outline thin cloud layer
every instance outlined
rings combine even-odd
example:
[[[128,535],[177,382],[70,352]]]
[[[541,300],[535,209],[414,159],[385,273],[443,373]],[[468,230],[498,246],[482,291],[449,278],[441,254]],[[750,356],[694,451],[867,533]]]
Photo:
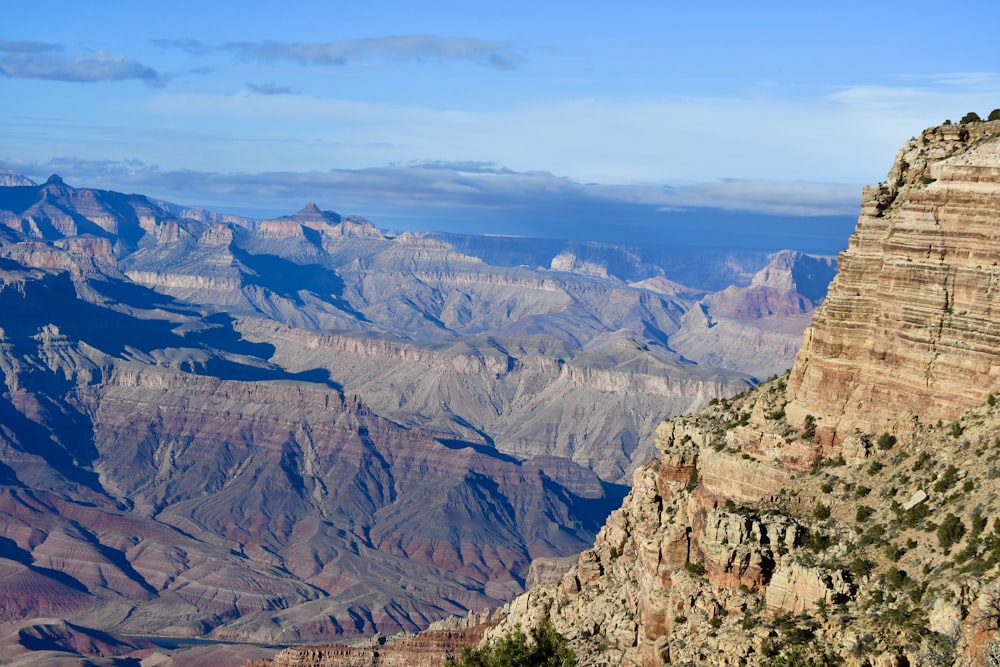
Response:
[[[61,45],[35,42],[0,41],[0,74],[9,78],[41,79],[71,82],[83,82],[118,81],[136,79],[154,86],[163,86],[167,78],[155,69],[126,56],[114,55],[99,51],[66,55]]]
[[[272,83],[256,84],[248,82],[245,84],[250,91],[259,95],[287,95],[296,94],[295,90],[288,86],[283,86]]]
[[[179,50],[195,56],[201,56],[205,55],[211,51],[212,47],[205,43],[195,39],[154,39],[149,42],[158,48]]]
[[[544,172],[518,172],[490,163],[475,162],[404,164],[355,170],[249,173],[224,173],[187,170],[165,170],[137,161],[97,161],[66,158],[39,164],[5,162],[10,169],[41,181],[54,172],[71,185],[142,193],[179,204],[260,218],[288,215],[313,200],[325,209],[367,217],[382,229],[509,235],[636,244],[644,243],[740,247],[771,251],[788,248],[823,254],[839,253],[856,220],[860,196],[859,186],[794,182],[735,180],[678,187],[588,185]]]
[[[402,35],[373,38],[346,40],[323,43],[244,42],[227,44],[223,48],[245,59],[265,62],[284,61],[294,61],[302,64],[340,66],[354,62],[376,60],[405,61],[441,61],[464,60],[499,69],[514,69],[525,59],[508,45],[493,41],[471,38],[455,38],[426,35]]]
[[[187,170],[165,170],[137,161],[99,161],[61,158],[40,165],[6,161],[11,170],[38,177],[57,172],[70,182],[111,189],[135,188],[182,193],[185,200],[208,195],[244,196],[258,206],[273,207],[285,202],[301,202],[318,199],[351,203],[364,216],[364,206],[382,206],[389,202],[402,207],[432,207],[436,209],[511,209],[548,208],[554,205],[622,204],[646,207],[652,210],[680,210],[704,208],[798,217],[857,215],[861,187],[855,185],[740,179],[680,186],[584,184],[545,172],[518,172],[491,163],[471,162],[433,162],[351,170],[249,173],[222,173]]]

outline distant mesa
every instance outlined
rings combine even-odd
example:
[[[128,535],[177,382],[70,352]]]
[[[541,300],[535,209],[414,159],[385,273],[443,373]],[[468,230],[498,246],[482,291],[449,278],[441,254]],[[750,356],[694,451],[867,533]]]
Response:
[[[60,185],[64,184],[63,179],[57,174],[51,174],[48,178],[45,185]]]

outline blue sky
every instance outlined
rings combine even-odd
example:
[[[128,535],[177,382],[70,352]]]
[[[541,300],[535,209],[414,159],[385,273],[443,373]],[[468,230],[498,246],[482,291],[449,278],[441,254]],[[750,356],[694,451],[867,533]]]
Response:
[[[725,218],[746,232],[770,225],[845,240],[857,213],[861,185],[883,179],[900,144],[927,126],[1000,107],[1000,65],[996,36],[1000,11],[993,2],[970,0],[954,7],[935,2],[618,2],[320,2],[52,2],[5,6],[0,40],[0,164],[41,180],[54,171],[72,185],[140,192],[183,204],[264,216],[292,212],[312,200],[325,209],[368,216],[382,228],[420,228],[670,242],[686,225],[726,234]]]

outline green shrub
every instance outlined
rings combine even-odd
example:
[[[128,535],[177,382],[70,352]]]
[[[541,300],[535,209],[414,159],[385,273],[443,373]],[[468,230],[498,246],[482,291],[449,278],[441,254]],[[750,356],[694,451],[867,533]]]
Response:
[[[920,454],[914,462],[912,466],[912,471],[916,472],[920,470],[931,460],[931,455],[925,451],[920,453]]]
[[[685,563],[685,568],[688,572],[697,576],[705,575],[705,568],[703,563],[689,562]]]
[[[956,467],[950,464],[945,471],[937,481],[934,486],[934,491],[941,493],[945,492],[957,483],[958,479],[958,471]]]
[[[885,577],[887,586],[889,590],[898,590],[902,588],[906,581],[908,573],[893,566],[886,573]]]
[[[868,506],[863,505],[859,505],[856,510],[856,516],[855,518],[856,522],[864,522],[874,514],[875,510]]]
[[[1000,120],[1000,108],[992,110],[988,116],[988,120],[992,121],[996,120]]]
[[[812,441],[815,437],[816,425],[815,418],[811,415],[806,415],[804,425],[804,432],[803,430],[802,438],[808,441]]]
[[[832,537],[827,533],[814,530],[809,530],[804,537],[802,544],[803,548],[816,553],[822,552],[829,548],[833,542]]]
[[[859,541],[862,546],[866,546],[874,544],[883,540],[886,530],[885,526],[878,524],[874,524],[868,528]]]
[[[914,528],[925,518],[930,515],[930,509],[925,501],[916,505],[906,512],[905,517],[905,523],[907,528]]]
[[[868,559],[860,557],[856,557],[850,564],[848,568],[852,575],[859,578],[866,576],[872,572],[874,568],[874,563]]]
[[[960,124],[965,124],[975,122],[979,122],[982,120],[978,114],[974,111],[970,111],[963,116],[960,121]]]
[[[686,488],[688,491],[692,491],[698,486],[699,482],[699,473],[696,465],[691,470]]]
[[[947,551],[955,544],[962,539],[966,531],[965,527],[961,520],[953,514],[949,513],[937,528],[937,535],[940,546]]]
[[[814,518],[818,520],[824,520],[829,518],[831,514],[830,507],[821,503],[817,503],[813,509],[812,513]]]
[[[895,436],[886,432],[879,436],[877,441],[877,445],[880,450],[887,450],[892,448],[897,441]]]
[[[986,527],[988,520],[982,513],[979,507],[975,508],[971,517],[971,523],[970,538],[976,538],[983,532]]]
[[[479,648],[463,647],[460,661],[449,660],[447,664],[453,667],[553,667],[574,666],[578,665],[575,653],[569,648],[567,639],[556,631],[548,619],[544,619],[530,631],[531,644],[526,634],[519,630],[508,634],[498,640]]]

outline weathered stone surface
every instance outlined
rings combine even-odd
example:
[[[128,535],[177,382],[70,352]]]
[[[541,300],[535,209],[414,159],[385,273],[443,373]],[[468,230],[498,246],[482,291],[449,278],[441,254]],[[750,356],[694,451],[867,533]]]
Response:
[[[767,584],[765,602],[768,611],[773,614],[784,613],[798,614],[816,612],[818,604],[832,605],[839,595],[846,599],[852,591],[840,571],[832,572],[816,567],[808,567],[792,562],[780,564]]]
[[[706,491],[721,498],[742,501],[754,501],[773,496],[779,492],[787,483],[789,476],[788,470],[772,463],[765,463],[742,455],[716,451],[710,449],[701,451],[699,459],[699,472]]]
[[[838,261],[839,273],[805,337],[788,384],[792,400],[787,413],[799,424],[808,413],[835,425],[834,440],[841,440],[856,429],[869,433],[912,430],[915,422],[951,421],[1000,388],[1000,330],[994,324],[1000,301],[1000,121],[929,129],[903,146],[886,182],[866,189],[857,229]]]
[[[459,631],[445,630],[431,630],[415,635],[396,635],[389,637],[381,636],[357,646],[335,645],[287,648],[270,660],[246,663],[246,667],[261,667],[265,665],[273,667],[442,667],[448,659],[460,656],[462,647],[474,646],[480,641],[487,626],[479,626],[472,629]]]

